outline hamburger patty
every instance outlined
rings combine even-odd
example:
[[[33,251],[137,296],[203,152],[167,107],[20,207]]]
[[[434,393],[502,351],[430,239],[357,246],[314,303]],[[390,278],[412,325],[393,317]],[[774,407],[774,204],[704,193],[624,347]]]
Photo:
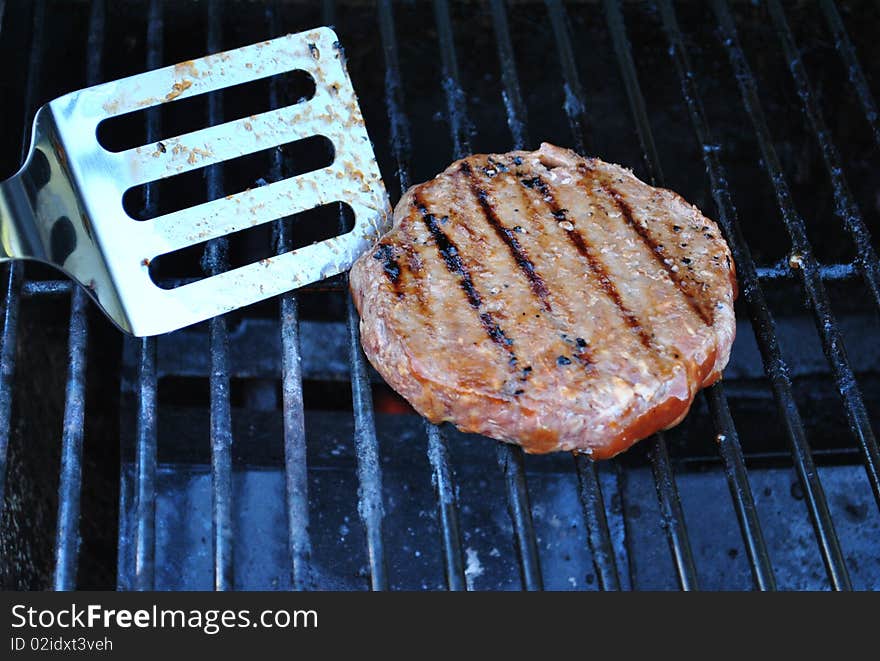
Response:
[[[361,338],[366,355],[385,380],[431,422],[450,421],[460,429],[521,445],[528,453],[574,450],[607,459],[652,433],[673,426],[685,416],[697,391],[719,380],[734,341],[736,282],[732,258],[716,224],[674,192],[648,186],[624,168],[544,143],[538,151],[471,156],[454,163],[432,180],[408,189],[395,208],[393,228],[351,269],[350,286],[361,320]]]

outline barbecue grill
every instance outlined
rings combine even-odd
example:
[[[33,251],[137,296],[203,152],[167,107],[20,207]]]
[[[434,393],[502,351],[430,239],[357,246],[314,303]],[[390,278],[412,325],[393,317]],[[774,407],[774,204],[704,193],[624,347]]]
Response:
[[[26,127],[41,103],[73,89],[321,24],[337,29],[391,198],[468,153],[536,147],[545,140],[631,167],[644,181],[676,190],[719,222],[732,249],[739,275],[738,336],[724,381],[700,395],[686,421],[610,462],[595,464],[582,455],[527,456],[515,448],[426,423],[382,383],[360,352],[356,312],[341,276],[172,334],[146,339],[123,338],[94,308],[85,293],[45,266],[15,263],[4,265],[0,335],[0,577],[7,588],[230,589],[875,589],[880,587],[880,451],[872,428],[880,405],[878,329],[880,204],[876,186],[880,125],[871,79],[880,60],[880,11],[871,3],[686,2],[380,2],[212,1],[0,1],[2,177],[11,175],[27,147]],[[280,222],[159,267],[157,277],[170,286],[290,249],[347,220],[335,207],[306,227]],[[152,218],[171,194],[193,204],[292,172],[294,157],[280,150],[260,161],[215,165],[183,191],[152,183],[132,205]],[[150,142],[173,132],[175,120],[157,109],[127,131]],[[217,123],[244,99],[215,94],[201,105],[205,123]],[[295,81],[272,81],[261,96],[266,109],[298,94]]]

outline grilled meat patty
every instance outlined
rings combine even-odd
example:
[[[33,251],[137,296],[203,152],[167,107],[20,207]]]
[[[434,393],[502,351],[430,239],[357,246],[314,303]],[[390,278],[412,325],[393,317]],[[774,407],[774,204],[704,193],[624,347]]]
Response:
[[[648,186],[626,169],[544,143],[538,151],[471,156],[454,163],[432,180],[408,189],[395,209],[393,229],[353,265],[349,282],[361,319],[361,340],[368,359],[391,386],[432,422],[450,421],[461,429],[520,445],[530,453],[577,449],[598,458],[609,458],[656,431],[675,425],[685,416],[698,389],[716,382],[728,360],[735,332],[733,304],[736,294],[734,263],[717,226],[674,192]]]

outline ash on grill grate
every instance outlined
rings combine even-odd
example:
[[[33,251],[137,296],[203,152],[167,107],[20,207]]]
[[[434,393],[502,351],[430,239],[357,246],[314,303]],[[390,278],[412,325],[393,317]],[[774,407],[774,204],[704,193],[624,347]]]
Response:
[[[157,339],[123,342],[56,273],[35,265],[4,267],[0,340],[0,456],[5,483],[0,573],[4,585],[39,587],[200,588],[624,589],[655,588],[878,588],[878,454],[872,428],[880,406],[876,258],[880,213],[874,182],[879,159],[874,99],[880,11],[850,3],[621,3],[505,2],[471,3],[223,2],[40,2],[0,4],[0,53],[10,64],[2,78],[4,125],[23,127],[38,104],[71,89],[288,32],[333,22],[346,49],[348,64],[392,199],[466,152],[534,148],[544,139],[630,166],[641,178],[674,188],[720,222],[734,251],[742,284],[737,340],[724,382],[699,399],[682,425],[605,465],[564,456],[528,457],[490,441],[427,425],[398,403],[360,353],[353,310],[341,278]],[[214,169],[192,194],[217,196],[231,187],[290,174],[297,166],[281,152]],[[230,261],[277,252],[302,240],[295,223],[281,223],[231,250]],[[14,171],[24,131],[0,134],[3,173]],[[146,217],[173,203],[160,185],[145,190]],[[205,122],[235,115],[232,97],[205,107]],[[131,137],[162,135],[162,117],[151,112]],[[259,92],[277,104],[294,91],[278,81]],[[223,247],[213,247],[209,267],[222,268]],[[197,277],[199,271],[167,271],[161,278]],[[100,572],[118,560],[116,577]]]

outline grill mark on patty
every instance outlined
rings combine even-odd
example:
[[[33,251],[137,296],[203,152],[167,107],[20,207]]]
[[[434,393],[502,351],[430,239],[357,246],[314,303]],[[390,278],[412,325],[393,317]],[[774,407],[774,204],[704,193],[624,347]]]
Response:
[[[465,176],[467,185],[480,210],[486,218],[488,226],[492,227],[499,238],[507,247],[534,292],[534,286],[537,281],[543,290],[543,295],[536,296],[545,307],[545,317],[554,328],[559,340],[568,348],[567,352],[589,375],[594,371],[595,361],[591,346],[587,341],[577,335],[572,328],[573,324],[567,319],[561,318],[553,308],[550,298],[555,292],[546,286],[545,280],[529,257],[526,249],[513,233],[523,231],[519,225],[512,230],[506,227],[495,205],[489,198],[490,191],[494,195],[493,183],[498,186],[505,186],[500,181],[515,183],[514,174],[508,174],[516,164],[514,160],[510,168],[501,160],[494,160],[488,157],[488,166],[475,168],[467,160],[461,163],[459,174]],[[540,221],[540,214],[535,210],[535,206],[527,196],[522,196],[522,202],[531,210],[522,221]],[[555,361],[556,365],[563,368],[571,363],[572,359],[565,355],[559,355]],[[478,170],[491,180],[498,180],[488,182],[488,190],[480,185],[480,175],[474,170]],[[469,235],[473,233],[466,223],[460,223],[460,227],[466,231]],[[507,238],[512,238],[513,248]],[[488,211],[483,202],[490,206]],[[475,241],[483,241],[474,236]]]
[[[400,264],[394,255],[394,249],[390,244],[384,243],[379,243],[372,257],[382,263],[383,272],[388,278],[392,286],[398,297],[402,297],[403,293],[400,288],[401,278],[401,268]]]
[[[650,350],[655,351],[651,338],[645,330],[638,316],[625,306],[619,292],[595,254],[595,250],[578,230],[574,230],[567,233],[580,254],[586,258],[596,276],[601,288],[619,309],[626,323],[637,333],[642,344]]]
[[[676,289],[697,316],[702,320],[704,324],[711,327],[715,321],[712,314],[706,312],[703,308],[685,288],[684,282],[680,275],[673,269],[673,261],[669,256],[663,246],[657,243],[646,228],[635,220],[631,207],[623,198],[620,192],[608,182],[600,179],[599,183],[602,190],[614,203],[628,224],[638,235],[654,259],[668,274]],[[597,172],[588,169],[589,176],[595,177]]]
[[[479,312],[482,305],[482,299],[474,284],[469,271],[462,261],[457,246],[442,230],[433,214],[429,211],[419,195],[416,192],[413,196],[413,206],[421,215],[424,223],[434,240],[436,247],[450,274],[458,277],[460,286],[464,292],[470,306],[478,313],[478,317],[489,338],[504,349],[509,357],[509,364],[513,367],[518,361],[515,353],[512,348],[513,342],[494,320],[490,312]]]
[[[595,368],[596,362],[594,353],[589,342],[579,335],[585,335],[576,328],[572,320],[578,316],[569,310],[570,320],[560,316],[558,309],[548,311],[547,318],[553,323],[562,342],[570,347],[573,356],[589,373]],[[537,209],[529,194],[519,191],[519,197],[523,207],[527,209],[527,213],[522,216],[520,222],[529,222],[538,224],[536,238],[538,242],[537,248],[539,253],[543,251],[538,236],[544,234],[544,225],[542,215]],[[499,168],[499,172],[508,173],[504,178],[505,185],[509,184],[516,186],[516,179],[523,174],[516,170],[517,165],[521,165],[522,160],[515,157],[509,162],[509,167]],[[548,299],[559,293],[558,289],[548,289]],[[557,307],[564,310],[566,306],[564,298]],[[503,162],[490,161],[494,167]],[[521,227],[517,225],[513,231],[522,231]],[[564,365],[559,363],[557,358],[557,365]]]
[[[403,240],[398,244],[403,253],[401,263],[409,274],[409,286],[404,285],[402,288],[406,293],[415,295],[419,310],[426,323],[433,328],[433,313],[426,299],[426,289],[420,282],[424,272],[424,267],[421,258],[416,249],[417,239],[411,232],[409,224],[404,223],[398,229]]]
[[[601,288],[606,295],[617,307],[625,322],[638,336],[642,344],[653,353],[657,352],[651,338],[645,330],[637,315],[629,309],[623,302],[619,292],[601,262],[596,256],[594,248],[577,229],[564,230],[566,235],[577,250],[587,261]],[[520,183],[528,189],[537,190],[541,193],[544,202],[556,220],[566,220],[566,210],[560,208],[550,188],[539,175],[528,179],[521,179]]]
[[[503,225],[498,215],[493,202],[489,199],[487,191],[479,185],[469,164],[465,161],[461,163],[460,171],[467,180],[471,192],[476,199],[486,221],[505,244],[518,268],[525,276],[529,282],[531,289],[546,311],[550,312],[552,308],[548,299],[549,293],[543,278],[536,272],[534,264],[512,231]],[[494,172],[506,172],[507,168],[501,164],[490,161]]]

